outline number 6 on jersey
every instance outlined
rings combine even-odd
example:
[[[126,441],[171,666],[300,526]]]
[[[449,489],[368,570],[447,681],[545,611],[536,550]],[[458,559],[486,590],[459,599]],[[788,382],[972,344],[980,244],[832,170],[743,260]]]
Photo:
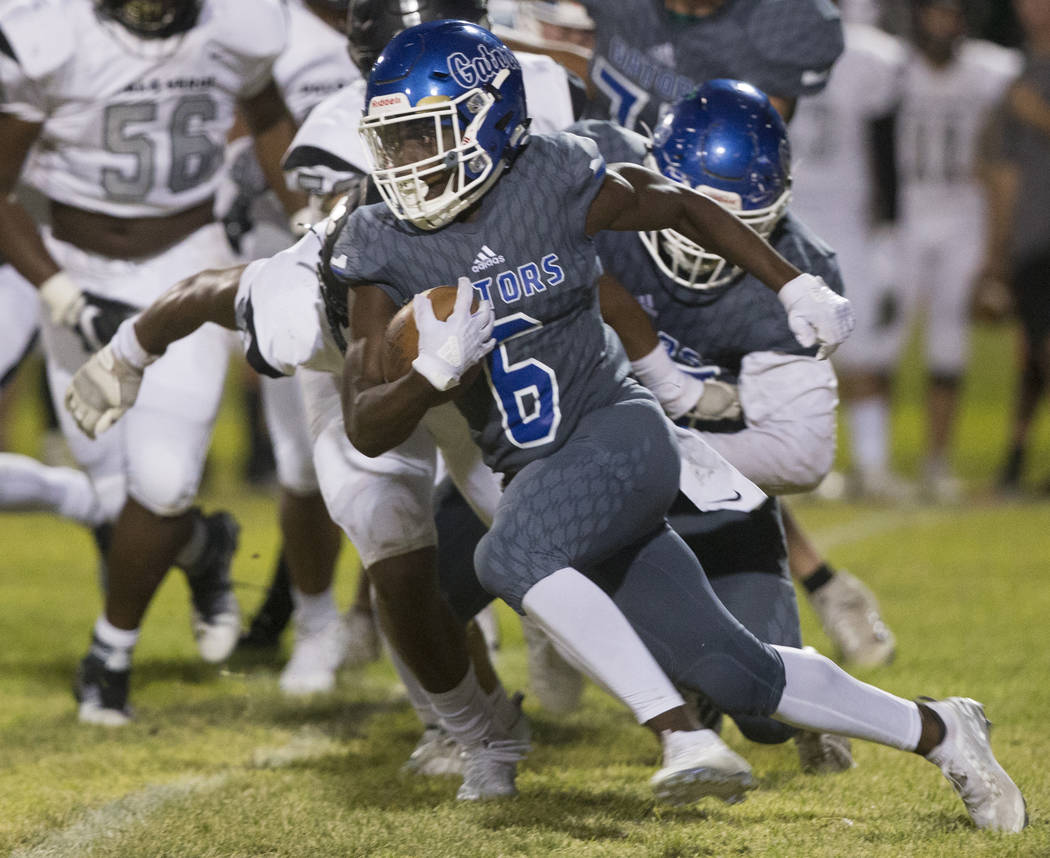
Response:
[[[490,384],[501,412],[505,434],[512,443],[521,448],[541,446],[553,440],[561,420],[557,378],[550,366],[534,358],[529,358],[511,363],[505,343],[514,338],[525,335],[539,328],[543,323],[522,313],[517,313],[496,321],[493,333],[498,345],[488,357],[487,370]]]

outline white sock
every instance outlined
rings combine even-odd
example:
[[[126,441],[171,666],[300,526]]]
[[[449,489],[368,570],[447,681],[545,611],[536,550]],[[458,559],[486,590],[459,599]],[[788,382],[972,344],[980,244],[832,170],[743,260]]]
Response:
[[[462,745],[466,747],[479,745],[486,739],[504,734],[497,729],[494,714],[487,697],[477,681],[473,666],[469,663],[467,672],[459,684],[449,691],[439,693],[427,692],[431,705],[449,734]]]
[[[305,594],[293,586],[291,590],[294,607],[294,617],[297,630],[302,633],[309,635],[320,631],[330,622],[339,618],[339,612],[334,600],[333,588],[330,586],[320,593],[311,595]]]
[[[393,665],[405,688],[408,699],[422,724],[426,727],[439,724],[440,720],[431,703],[430,698],[415,676],[392,647],[387,646],[386,648]]]
[[[849,403],[848,408],[852,454],[857,470],[866,473],[883,473],[889,468],[889,432],[890,416],[888,400],[881,396],[871,396]]]
[[[853,678],[830,660],[816,652],[774,645],[784,662],[786,677],[784,691],[774,717],[791,725],[821,732],[836,733],[870,741],[907,751],[914,751],[920,739],[922,725],[920,712],[916,704]]]
[[[487,697],[497,722],[504,731],[508,731],[521,717],[521,709],[510,700],[502,684],[498,684],[492,692],[487,693]]]
[[[100,615],[97,619],[93,630],[94,638],[105,647],[105,652],[98,652],[100,656],[104,657],[106,666],[109,670],[127,670],[130,666],[132,651],[137,642],[139,635],[139,629],[126,630],[116,627],[109,622],[104,615]]]
[[[566,567],[545,578],[529,589],[522,601],[525,612],[550,636],[566,659],[631,709],[638,722],[643,724],[659,714],[682,705],[684,701],[614,602],[600,587],[574,568]]]
[[[51,511],[89,527],[96,527],[104,522],[102,509],[89,477],[83,472],[72,468],[48,466],[28,456],[10,453],[0,453],[0,509],[19,511]]]
[[[207,528],[202,515],[198,512],[194,512],[192,530],[189,538],[179,552],[175,560],[175,565],[184,570],[190,569],[200,558],[207,544]]]

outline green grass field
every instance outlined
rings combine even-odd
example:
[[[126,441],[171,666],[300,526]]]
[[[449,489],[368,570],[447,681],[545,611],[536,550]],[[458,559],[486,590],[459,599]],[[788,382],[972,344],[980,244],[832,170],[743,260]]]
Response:
[[[859,675],[903,696],[965,694],[985,702],[998,756],[1026,793],[1032,825],[1015,838],[975,831],[946,780],[923,759],[868,744],[854,743],[857,769],[824,778],[800,774],[794,747],[750,745],[729,725],[726,740],[751,761],[761,787],[732,808],[712,800],[674,811],[654,806],[646,784],[659,758],[656,741],[598,689],[588,687],[582,711],[561,719],[543,714],[527,696],[525,710],[533,716],[534,751],[521,768],[517,800],[473,806],[455,803],[455,780],[409,779],[397,774],[419,730],[386,662],[343,674],[337,694],[303,703],[281,699],[275,664],[235,662],[220,670],[199,662],[190,636],[186,586],[178,573],[168,577],[150,611],[136,656],[132,695],[138,718],[131,726],[117,730],[77,725],[69,686],[99,607],[94,547],[88,534],[73,524],[40,514],[0,517],[0,629],[0,854],[22,856],[697,856],[1050,856],[1050,627],[1050,501],[1035,499],[1002,504],[987,492],[1003,450],[1013,359],[1007,335],[1002,329],[980,333],[958,444],[959,469],[970,485],[971,498],[963,507],[898,510],[850,504],[807,502],[794,507],[833,562],[863,576],[876,590],[900,644],[895,664]],[[277,543],[275,512],[268,496],[240,489],[236,476],[241,443],[232,406],[220,421],[205,504],[233,509],[244,526],[234,572],[246,611],[258,603]],[[897,464],[913,472],[919,455],[921,390],[917,373],[907,374],[900,385]],[[509,688],[525,687],[524,651],[515,617],[503,608],[500,667]],[[27,404],[20,409],[14,446],[35,453],[36,414]],[[1033,481],[1050,473],[1050,439],[1043,428],[1033,448]],[[349,548],[341,560],[340,602],[349,600],[356,568]],[[807,605],[802,605],[804,635],[821,650],[829,648]]]

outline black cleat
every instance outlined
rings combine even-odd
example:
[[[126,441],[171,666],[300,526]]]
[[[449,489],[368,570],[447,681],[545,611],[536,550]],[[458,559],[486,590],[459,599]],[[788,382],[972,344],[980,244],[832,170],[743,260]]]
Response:
[[[92,650],[83,658],[79,664],[73,687],[74,696],[79,704],[78,717],[79,722],[108,726],[122,726],[132,719],[132,712],[127,702],[130,676],[130,670],[109,670],[93,644]]]

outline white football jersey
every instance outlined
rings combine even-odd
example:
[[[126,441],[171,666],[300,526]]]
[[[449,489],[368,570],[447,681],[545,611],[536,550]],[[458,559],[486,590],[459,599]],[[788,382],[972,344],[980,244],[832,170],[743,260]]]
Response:
[[[978,136],[986,117],[1021,69],[1020,53],[984,41],[968,40],[961,47],[956,58],[945,68],[936,68],[916,51],[910,55],[905,72],[903,93],[897,125],[896,145],[903,217],[918,214],[940,217],[966,214],[971,217],[979,204],[979,193],[974,177]]]
[[[303,0],[288,0],[289,20],[287,47],[274,64],[274,77],[285,101],[297,124],[301,124],[314,107],[324,99],[362,77],[349,56],[345,35],[324,22],[303,5]]]
[[[905,55],[904,48],[898,40],[882,31],[864,24],[844,24],[845,49],[833,68],[829,83],[821,93],[799,99],[789,130],[792,152],[792,210],[821,236],[831,237],[837,234],[836,226],[845,218],[863,224],[869,215],[873,180],[868,137],[870,120],[891,113],[899,98]]]
[[[315,195],[324,196],[345,190],[345,181],[372,170],[370,158],[357,130],[365,105],[366,80],[360,79],[317,106],[302,124],[285,158],[306,148],[326,153],[325,163],[302,163],[300,158],[293,156],[293,166],[287,170],[288,187]],[[542,132],[562,130],[574,121],[571,93],[566,70],[548,56],[529,53],[516,53],[522,69],[532,130]]]
[[[274,61],[284,48],[287,14],[281,0],[205,0],[195,28],[162,41],[138,39],[120,25],[97,16],[92,0],[20,0],[2,7],[0,26],[17,61],[4,54],[0,60],[1,111],[44,126],[22,179],[52,200],[122,218],[167,215],[198,205],[214,194],[237,101],[260,92],[270,80]]]

